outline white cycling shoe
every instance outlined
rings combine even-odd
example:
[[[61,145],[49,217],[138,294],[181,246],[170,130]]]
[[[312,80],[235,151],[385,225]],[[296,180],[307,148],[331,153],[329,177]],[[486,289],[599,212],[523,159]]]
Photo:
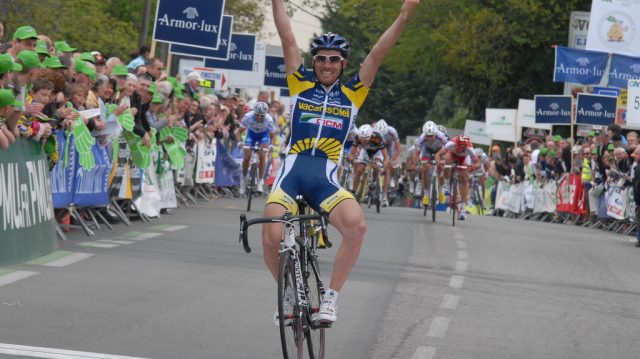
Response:
[[[327,292],[323,297],[318,314],[314,318],[315,321],[326,323],[334,323],[337,319],[337,313],[338,309],[337,304],[337,297],[331,292]]]

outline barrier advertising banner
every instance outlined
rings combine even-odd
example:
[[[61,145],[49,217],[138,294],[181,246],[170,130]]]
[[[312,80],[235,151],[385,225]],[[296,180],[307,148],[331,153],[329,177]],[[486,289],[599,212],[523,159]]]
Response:
[[[517,110],[513,109],[486,109],[486,123],[487,133],[492,136],[493,140],[512,142],[516,142],[516,132]]]
[[[174,54],[197,57],[225,60],[228,59],[230,51],[231,35],[233,24],[233,16],[224,15],[221,30],[220,44],[216,50],[174,44],[170,44],[170,52]]]
[[[624,54],[632,56],[640,56],[640,28],[638,22],[640,18],[640,2],[636,0],[593,0],[591,10],[590,22],[586,49],[611,53]]]
[[[608,53],[596,52],[557,46],[555,51],[554,82],[571,82],[586,85],[596,85],[600,83],[604,75],[608,60]]]
[[[606,126],[615,122],[616,118],[617,101],[617,97],[609,96],[580,93],[577,98],[576,113],[576,123]]]
[[[48,254],[56,249],[56,236],[54,228],[54,218],[49,170],[49,165],[39,142],[19,139],[6,150],[2,151],[0,158],[0,265],[23,262]]]
[[[153,37],[156,41],[173,43],[188,46],[205,48],[214,50],[218,49],[220,43],[223,14],[225,0],[158,0]]]
[[[534,97],[535,107],[535,123],[554,124],[571,124],[572,96],[544,95],[537,95]]]
[[[492,137],[491,135],[487,133],[486,127],[486,123],[484,122],[467,119],[465,125],[464,134],[471,137],[472,143],[477,144],[489,146],[491,145]]]

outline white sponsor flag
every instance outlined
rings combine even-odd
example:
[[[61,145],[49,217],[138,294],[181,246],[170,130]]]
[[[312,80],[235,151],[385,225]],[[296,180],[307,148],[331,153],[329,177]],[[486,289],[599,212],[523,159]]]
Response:
[[[517,110],[513,109],[486,109],[486,119],[487,133],[492,136],[493,140],[512,142],[516,142],[516,132]]]
[[[640,2],[636,0],[593,0],[592,5],[586,49],[596,51],[629,55],[630,56],[640,56],[640,27],[638,22],[640,18]]]
[[[467,119],[465,125],[464,134],[471,137],[472,143],[477,144],[489,146],[491,145],[492,137],[487,133],[486,126],[485,122],[471,120]]]
[[[518,107],[517,126],[521,128],[523,127],[549,130],[553,129],[551,124],[537,123],[535,121],[535,100],[520,99]]]

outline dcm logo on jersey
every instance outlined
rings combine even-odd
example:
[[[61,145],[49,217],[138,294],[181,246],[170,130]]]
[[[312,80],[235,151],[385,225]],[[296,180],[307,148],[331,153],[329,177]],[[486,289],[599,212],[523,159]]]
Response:
[[[343,129],[345,119],[349,119],[351,114],[351,108],[345,108],[333,105],[327,105],[326,110],[322,104],[316,104],[300,101],[298,101],[297,109],[301,111],[300,118],[300,123],[314,124],[341,130]],[[322,117],[323,111],[324,110],[325,118]]]

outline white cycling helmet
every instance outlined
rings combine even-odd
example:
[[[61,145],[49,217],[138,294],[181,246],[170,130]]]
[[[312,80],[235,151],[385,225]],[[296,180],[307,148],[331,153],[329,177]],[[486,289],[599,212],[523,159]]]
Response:
[[[254,112],[255,114],[262,115],[267,114],[269,107],[267,103],[263,102],[257,102],[254,107]]]
[[[445,135],[448,135],[446,127],[442,125],[437,125],[437,129]]]
[[[436,124],[432,121],[427,121],[423,126],[422,130],[422,134],[431,136],[436,134],[438,132],[438,128]]]
[[[476,156],[481,157],[484,155],[484,150],[481,148],[477,147],[474,149]]]
[[[376,130],[381,134],[384,136],[388,133],[389,129],[389,127],[385,120],[383,119],[378,120],[375,125],[375,130]]]
[[[373,127],[368,124],[363,124],[358,130],[358,135],[360,138],[367,139],[371,138],[373,134]]]

